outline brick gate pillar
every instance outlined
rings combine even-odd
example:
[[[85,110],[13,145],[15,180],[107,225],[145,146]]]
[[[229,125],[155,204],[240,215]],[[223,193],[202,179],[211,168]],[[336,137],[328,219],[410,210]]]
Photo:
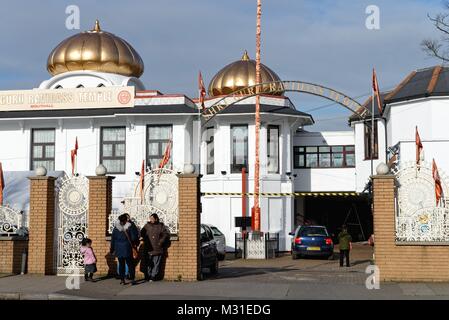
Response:
[[[35,274],[48,275],[55,274],[56,269],[55,262],[55,182],[56,178],[47,176],[37,176],[35,177],[30,177],[30,200],[29,225],[28,273]]]
[[[375,242],[374,249],[375,264],[379,267],[381,280],[386,280],[390,277],[389,272],[391,269],[391,256],[395,253],[393,252],[395,245],[395,175],[379,175],[372,177],[373,187],[373,222]]]
[[[168,251],[167,260],[165,266],[165,280],[195,281],[199,279],[201,269],[200,267],[200,189],[199,176],[196,174],[178,174],[179,184],[179,194],[178,198],[179,204],[179,226],[178,239],[174,241]]]
[[[89,176],[89,198],[88,221],[88,236],[92,241],[92,246],[97,258],[97,267],[99,275],[108,275],[115,274],[116,266],[114,259],[114,257],[109,254],[110,246],[110,241],[107,241],[108,219],[112,209],[112,180],[115,178],[111,176]]]

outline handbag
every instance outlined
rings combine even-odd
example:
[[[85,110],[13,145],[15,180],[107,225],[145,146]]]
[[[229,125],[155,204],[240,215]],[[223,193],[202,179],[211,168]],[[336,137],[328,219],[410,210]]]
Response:
[[[124,230],[124,231],[129,243],[130,243],[132,251],[132,255],[133,259],[138,259],[139,255],[139,253],[135,245],[133,245],[126,230]]]

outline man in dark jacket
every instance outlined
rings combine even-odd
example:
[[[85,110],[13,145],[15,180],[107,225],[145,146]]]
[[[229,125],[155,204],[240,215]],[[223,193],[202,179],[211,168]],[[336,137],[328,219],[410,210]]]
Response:
[[[343,267],[344,259],[345,257],[346,259],[346,267],[350,267],[349,255],[351,247],[352,238],[350,234],[348,233],[347,228],[345,225],[342,227],[342,231],[338,236],[339,241],[340,257],[340,267]]]
[[[154,280],[157,280],[157,276],[159,275],[161,263],[165,252],[167,242],[169,241],[170,235],[167,228],[159,219],[158,214],[151,214],[149,222],[148,221],[141,231],[141,237],[143,240],[141,244],[145,243],[146,239],[146,248],[148,256],[148,274],[146,278],[151,282]]]

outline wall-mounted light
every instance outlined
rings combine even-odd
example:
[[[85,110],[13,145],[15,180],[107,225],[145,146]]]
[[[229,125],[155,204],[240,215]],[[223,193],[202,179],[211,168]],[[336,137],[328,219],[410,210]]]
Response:
[[[293,177],[296,178],[297,176],[297,174],[294,174]]]
[[[140,176],[140,172],[135,172],[136,177],[137,176]]]
[[[228,173],[225,171],[221,171],[222,176],[223,175],[226,175]]]
[[[286,172],[286,174],[289,178],[290,177],[292,173],[290,172]]]

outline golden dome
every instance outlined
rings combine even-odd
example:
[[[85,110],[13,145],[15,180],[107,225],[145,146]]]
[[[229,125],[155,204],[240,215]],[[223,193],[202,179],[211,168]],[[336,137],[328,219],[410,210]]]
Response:
[[[240,89],[255,85],[256,83],[256,62],[249,58],[247,51],[245,51],[241,59],[226,66],[217,73],[210,82],[208,89],[209,96],[214,96],[227,95]],[[282,81],[277,74],[265,65],[261,64],[261,82],[263,83],[277,81]],[[273,94],[268,92],[268,87],[262,91],[268,94]],[[284,92],[279,92],[274,95],[282,95]]]
[[[126,76],[140,77],[144,70],[144,64],[140,56],[130,44],[121,38],[110,33],[101,30],[99,24],[97,19],[93,30],[80,33],[63,40],[49,55],[47,63],[47,69],[51,75],[55,75],[70,71],[83,70],[88,70],[118,74]]]

